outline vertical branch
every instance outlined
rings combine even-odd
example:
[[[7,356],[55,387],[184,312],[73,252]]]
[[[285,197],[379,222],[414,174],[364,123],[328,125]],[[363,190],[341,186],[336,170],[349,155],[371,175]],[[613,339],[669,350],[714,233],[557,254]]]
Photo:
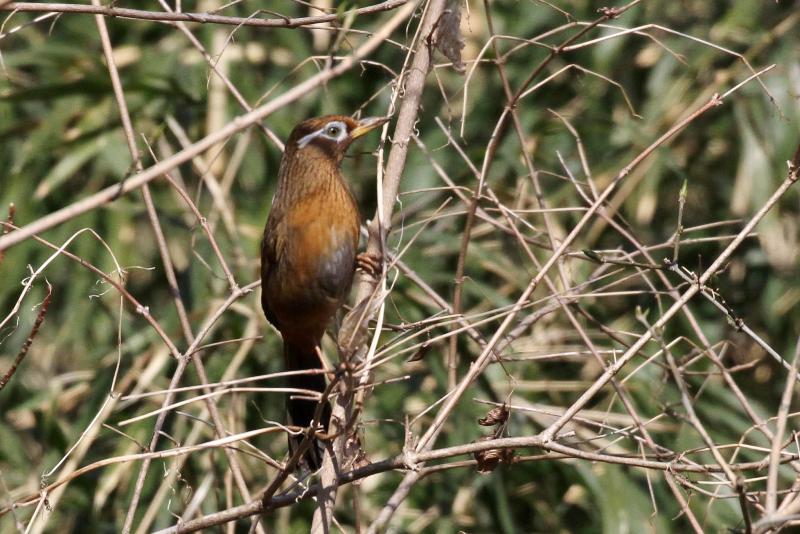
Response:
[[[383,186],[376,214],[369,224],[369,239],[367,245],[367,253],[377,257],[382,256],[385,242],[391,227],[391,218],[398,193],[410,142],[413,136],[427,75],[431,67],[433,30],[444,8],[445,0],[429,0],[426,5],[414,48],[414,56],[405,79],[399,81],[398,91],[403,95],[399,108],[393,138],[393,144],[388,156],[383,182]],[[311,531],[315,533],[327,532],[336,500],[337,468],[328,450],[325,455],[321,476],[321,488],[318,498],[318,507],[315,512]],[[346,395],[339,395],[333,407],[331,423],[335,431],[346,427],[352,399],[352,390]],[[376,281],[363,278],[358,290],[355,302],[363,302],[375,290]],[[348,435],[340,434],[334,439],[333,450],[339,461],[343,460],[341,453]]]
[[[782,397],[777,417],[777,427],[772,440],[772,444],[769,457],[769,467],[767,479],[766,512],[768,516],[776,512],[777,502],[778,469],[780,465],[780,458],[783,438],[786,428],[789,410],[797,381],[797,368],[800,357],[800,336],[797,341],[792,363],[792,371],[788,373],[786,384]]]

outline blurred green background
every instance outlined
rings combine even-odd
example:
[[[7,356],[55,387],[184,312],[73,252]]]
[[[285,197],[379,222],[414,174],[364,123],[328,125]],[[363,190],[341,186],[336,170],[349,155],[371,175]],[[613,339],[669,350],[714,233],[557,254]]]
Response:
[[[583,37],[579,43],[647,24],[643,30],[557,56],[533,83],[574,64],[521,101],[518,107],[526,146],[509,130],[487,175],[487,185],[520,219],[519,230],[541,245],[548,239],[521,149],[533,157],[549,208],[572,208],[550,214],[558,238],[568,234],[585,207],[559,158],[586,190],[575,138],[553,111],[567,118],[579,133],[594,183],[601,189],[644,148],[714,93],[723,93],[758,70],[775,63],[760,83],[751,81],[659,149],[630,175],[612,196],[606,210],[659,260],[671,257],[681,187],[687,183],[684,228],[721,223],[686,232],[678,262],[699,275],[780,184],[798,141],[800,73],[797,1],[645,2]],[[0,507],[37,492],[44,473],[55,467],[109,399],[115,368],[120,361],[116,392],[124,395],[166,388],[176,364],[156,334],[112,289],[76,262],[60,256],[49,265],[0,332],[0,371],[5,374],[25,341],[50,283],[53,289],[49,310],[26,358],[0,395]],[[21,226],[126,178],[133,171],[93,16],[70,13],[33,23],[37,14],[5,12],[0,44],[0,217],[13,202]],[[689,526],[661,473],[579,460],[542,458],[479,475],[472,466],[438,471],[419,482],[391,521],[392,532],[684,532]],[[442,121],[478,169],[505,101],[491,46],[473,72],[473,62],[490,37],[482,2],[460,4],[467,77],[436,52],[416,129],[427,151],[412,143],[397,204],[390,246],[417,275],[450,302],[467,209],[434,169],[434,162],[471,198],[477,179],[434,120]],[[243,112],[181,32],[159,22],[106,18],[144,165],[152,165],[148,144],[160,160],[181,149],[181,130],[193,143]],[[436,447],[469,443],[487,432],[474,422],[490,408],[476,400],[505,400],[553,409],[567,407],[601,372],[561,310],[516,333],[503,365],[492,364],[454,412]],[[412,418],[447,392],[446,341],[436,341],[420,362],[405,363],[418,343],[454,329],[447,320],[410,341],[420,322],[443,312],[409,277],[392,270],[387,312],[380,354],[393,357],[379,367],[376,379],[409,378],[379,385],[367,401],[363,442],[373,462],[402,452],[405,416]],[[174,171],[207,219],[240,285],[257,280],[260,236],[275,185],[281,151],[256,127],[203,154],[207,166],[184,164]],[[745,323],[788,360],[800,332],[800,197],[796,187],[782,198],[711,284]],[[253,107],[288,90],[364,41],[365,35],[351,31],[189,25]],[[134,192],[41,234],[57,246],[87,227],[68,250],[109,273],[122,265],[127,289],[145,305],[181,349],[186,349],[141,194]],[[298,121],[325,113],[384,115],[419,19],[419,11],[359,68],[355,68],[268,117],[263,123],[284,140]],[[194,331],[228,294],[228,286],[202,228],[165,180],[150,183]],[[511,87],[517,89],[549,51],[521,41],[561,27],[542,41],[553,47],[580,30],[570,22],[595,20],[600,4],[579,0],[553,2],[491,1],[495,33],[515,38],[497,39]],[[463,312],[470,319],[515,302],[537,270],[513,236],[479,217],[466,255]],[[202,488],[201,513],[210,513],[241,502],[226,495],[226,460],[220,451],[191,454],[170,479],[165,475],[174,461],[153,462],[135,524],[145,531],[172,525]],[[636,318],[637,308],[652,322],[673,302],[628,266],[580,291],[583,326],[608,360],[625,347],[598,326],[603,325],[632,342],[645,328]],[[119,531],[139,464],[123,462],[73,479],[35,528],[46,531]],[[202,353],[211,381],[280,371],[280,338],[264,321],[255,292],[234,305],[215,326],[204,343],[246,338]],[[761,418],[775,416],[787,373],[707,301],[696,296],[689,307],[728,367],[743,366],[733,377]],[[685,376],[698,413],[717,445],[745,444],[751,448],[725,449],[729,461],[759,461],[768,446],[707,358],[694,358]],[[686,422],[677,387],[659,358],[629,378],[624,386],[658,443],[677,453],[702,448],[702,440]],[[690,482],[682,490],[705,530],[715,532],[744,528],[739,502],[705,475],[683,475]],[[153,418],[120,429],[135,441],[99,425],[47,482],[99,459],[138,452],[152,432]],[[283,397],[270,391],[220,395],[218,402],[229,432],[252,430],[283,419]],[[373,520],[403,475],[389,472],[342,491],[337,517],[348,532]],[[0,319],[11,313],[26,279],[53,251],[30,240],[8,250],[0,266]],[[596,217],[581,234],[565,263],[575,286],[591,278],[598,266],[580,256],[580,250],[635,251],[622,233]],[[375,135],[356,145],[344,164],[365,219],[375,212]],[[252,492],[264,488],[276,471],[257,456],[257,448],[281,461],[285,454],[285,437],[269,433],[238,446]],[[213,439],[201,401],[168,418],[160,447]],[[632,435],[578,423],[575,447],[643,454]],[[663,332],[666,343],[686,336],[672,350],[681,365],[697,355],[699,339],[681,314]],[[310,502],[271,513],[263,522],[277,532],[306,532]],[[103,420],[109,425],[160,407],[162,396],[116,401]],[[615,429],[631,423],[610,387],[589,406]],[[337,6],[339,28],[375,32],[393,12],[348,17],[345,12],[361,2]],[[506,434],[533,435],[553,418],[514,410]],[[481,348],[463,332],[456,337],[461,377]],[[309,6],[283,0],[269,3],[270,12],[306,17]],[[214,202],[201,176],[213,172],[223,189],[225,208]],[[543,285],[516,323],[553,301]],[[244,0],[219,13],[247,18],[262,5]],[[209,11],[223,4],[185,1],[183,11]],[[161,12],[158,2],[122,2],[114,5]],[[765,481],[748,479],[747,490],[761,500]],[[0,515],[0,532],[15,532],[13,514]],[[478,205],[504,225],[496,206],[484,197]],[[503,317],[476,327],[488,339]],[[711,464],[714,457],[702,450],[686,457]],[[428,413],[412,429],[423,434],[433,415]],[[540,263],[550,256],[547,246],[533,246]],[[592,296],[605,284],[622,294]],[[14,512],[26,524],[33,505]],[[795,473],[787,467],[781,483],[788,486]],[[198,383],[191,368],[181,384]],[[661,348],[654,342],[642,351],[650,356]],[[645,360],[639,356],[622,376]]]

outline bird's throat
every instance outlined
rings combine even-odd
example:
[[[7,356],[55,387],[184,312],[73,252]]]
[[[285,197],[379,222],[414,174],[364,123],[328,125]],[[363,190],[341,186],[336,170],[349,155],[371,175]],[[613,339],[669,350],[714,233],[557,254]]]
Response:
[[[279,196],[289,203],[309,195],[322,194],[338,195],[342,193],[350,194],[340,170],[340,163],[323,151],[310,145],[299,153],[285,155],[280,167],[278,188],[276,192],[276,203]]]

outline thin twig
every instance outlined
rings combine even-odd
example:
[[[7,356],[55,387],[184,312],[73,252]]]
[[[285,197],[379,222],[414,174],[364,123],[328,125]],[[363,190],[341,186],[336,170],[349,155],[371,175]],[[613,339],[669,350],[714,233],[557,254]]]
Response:
[[[272,19],[262,19],[252,16],[247,18],[218,15],[210,13],[170,12],[149,11],[117,7],[111,7],[96,5],[89,5],[58,3],[13,2],[0,5],[1,11],[92,14],[101,16],[128,19],[167,22],[181,22],[192,23],[275,28],[294,28],[338,20],[340,16],[358,15],[374,13],[395,9],[407,3],[409,0],[387,0],[381,3],[356,9],[345,13],[296,18],[283,17]]]

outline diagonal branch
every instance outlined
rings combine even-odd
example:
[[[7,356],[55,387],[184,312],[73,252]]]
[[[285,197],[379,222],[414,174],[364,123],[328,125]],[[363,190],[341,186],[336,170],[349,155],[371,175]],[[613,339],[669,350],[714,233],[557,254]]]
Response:
[[[4,250],[42,232],[59,225],[107,203],[114,201],[122,195],[136,189],[209,149],[262,120],[276,111],[301,98],[320,86],[359,65],[360,60],[370,55],[386,40],[399,23],[395,24],[386,23],[351,54],[332,67],[322,70],[279,96],[248,113],[235,118],[225,127],[210,134],[188,147],[139,173],[125,179],[119,184],[110,186],[90,196],[49,214],[15,231],[0,237],[0,251]],[[402,20],[409,16],[415,5],[408,3],[398,12],[403,14]]]

